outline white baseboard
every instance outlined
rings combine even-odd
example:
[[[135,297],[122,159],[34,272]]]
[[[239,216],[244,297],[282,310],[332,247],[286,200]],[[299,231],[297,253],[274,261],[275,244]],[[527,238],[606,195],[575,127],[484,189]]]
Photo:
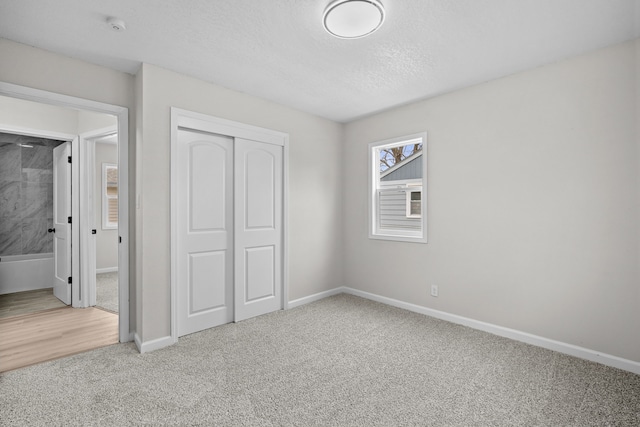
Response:
[[[140,353],[145,353],[160,349],[174,344],[174,339],[170,336],[162,337],[157,339],[145,342],[141,342],[139,335],[136,332],[134,335],[134,340],[137,348]]]
[[[344,288],[340,287],[336,288],[330,290],[321,292],[305,297],[294,300],[288,302],[287,309],[290,309],[329,297],[335,295],[339,294],[344,292]]]
[[[293,308],[341,293],[346,293],[425,315],[511,339],[558,352],[634,373],[640,375],[640,363],[616,356],[558,341],[538,336],[524,332],[436,310],[367,292],[347,287],[340,287],[288,302],[288,308]]]
[[[96,274],[108,273],[112,272],[116,272],[118,271],[118,267],[117,266],[115,267],[99,268],[101,269],[96,268]]]
[[[640,363],[604,353],[566,343],[557,341],[516,330],[444,312],[382,296],[347,287],[337,288],[342,292],[418,313],[465,326],[536,346],[595,362],[634,373],[640,375]]]

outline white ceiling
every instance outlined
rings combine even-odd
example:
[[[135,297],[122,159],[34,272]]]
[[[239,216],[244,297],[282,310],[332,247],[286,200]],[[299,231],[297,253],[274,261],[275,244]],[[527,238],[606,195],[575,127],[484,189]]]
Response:
[[[341,40],[327,34],[320,23],[323,11],[330,0],[56,0],[0,0],[0,36],[9,39],[129,73],[135,74],[143,61],[341,122],[521,71],[640,36],[640,0],[382,0],[387,12],[386,21],[380,30],[365,39]],[[123,19],[128,27],[125,32],[113,32],[105,22],[110,15]]]

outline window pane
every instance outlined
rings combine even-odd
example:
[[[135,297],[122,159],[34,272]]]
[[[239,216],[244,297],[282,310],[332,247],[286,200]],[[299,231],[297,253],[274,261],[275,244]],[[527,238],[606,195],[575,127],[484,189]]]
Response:
[[[116,198],[109,198],[108,201],[108,222],[111,224],[117,224],[118,220],[118,199]]]
[[[107,167],[106,172],[106,176],[108,185],[117,185],[118,181],[118,171],[117,167]]]
[[[381,174],[387,171],[422,150],[422,143],[415,143],[402,146],[389,148],[383,148],[379,150],[379,157],[380,161],[379,165]]]
[[[410,212],[411,216],[416,215],[416,216],[421,215],[421,192],[411,192]]]

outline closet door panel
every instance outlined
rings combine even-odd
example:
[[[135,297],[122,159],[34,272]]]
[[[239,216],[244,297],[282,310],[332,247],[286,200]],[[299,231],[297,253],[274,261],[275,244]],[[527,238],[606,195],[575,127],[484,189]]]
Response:
[[[283,226],[282,222],[283,190],[283,146],[262,143],[236,138],[234,150],[235,222],[235,315],[236,321],[282,309],[282,244]]]
[[[178,181],[178,217],[177,272],[178,284],[177,295],[178,337],[233,321],[233,138],[179,129],[178,135],[177,169]]]

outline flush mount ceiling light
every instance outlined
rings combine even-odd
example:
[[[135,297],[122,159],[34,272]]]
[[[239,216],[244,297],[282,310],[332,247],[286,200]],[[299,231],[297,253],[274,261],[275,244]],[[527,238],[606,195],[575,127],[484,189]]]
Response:
[[[338,38],[351,39],[360,38],[368,35],[376,31],[383,24],[385,17],[385,13],[382,4],[376,0],[336,0],[327,6],[323,15],[323,23],[324,27],[329,33]]]

